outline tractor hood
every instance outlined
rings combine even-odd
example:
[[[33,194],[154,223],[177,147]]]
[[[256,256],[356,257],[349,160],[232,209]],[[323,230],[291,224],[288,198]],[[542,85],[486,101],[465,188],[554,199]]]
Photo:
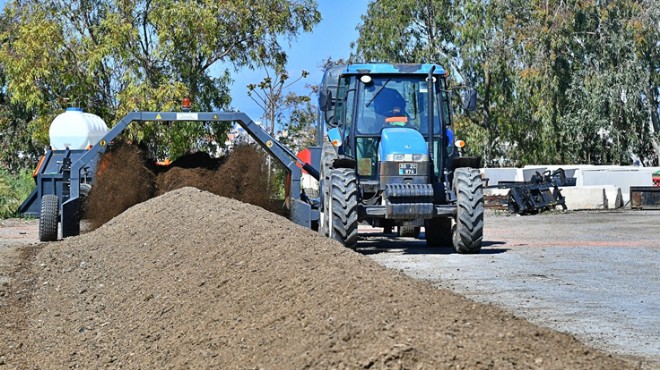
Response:
[[[409,128],[386,128],[382,130],[378,153],[380,161],[428,161],[428,150],[426,142],[423,136],[416,130]]]

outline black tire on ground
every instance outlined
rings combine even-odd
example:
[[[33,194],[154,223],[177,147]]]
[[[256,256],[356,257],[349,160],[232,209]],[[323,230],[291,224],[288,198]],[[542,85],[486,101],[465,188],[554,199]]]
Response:
[[[39,241],[53,241],[57,240],[58,234],[58,216],[59,210],[58,197],[53,194],[48,194],[41,197],[41,209],[39,221]]]
[[[79,202],[78,213],[77,215],[79,220],[82,220],[84,218],[86,209],[86,202],[89,196],[92,187],[90,184],[86,183],[82,183],[80,184],[79,193]]]
[[[483,236],[484,214],[483,185],[479,170],[470,168],[459,168],[454,171],[453,187],[457,197],[457,207],[456,226],[454,231],[453,240],[454,249],[459,253],[466,254],[480,253]]]
[[[420,227],[408,226],[400,226],[399,229],[399,236],[403,237],[407,237],[418,238],[420,234]]]
[[[81,183],[79,189],[79,196],[80,198],[84,198],[88,197],[92,187],[91,184],[85,183]]]
[[[358,195],[356,174],[353,169],[340,168],[331,170],[331,185],[330,213],[332,216],[329,220],[329,236],[338,241],[348,248],[355,249],[357,246],[358,212]]]
[[[448,217],[444,217],[442,218],[438,218],[425,220],[425,234],[427,246],[436,247],[448,247],[452,246],[452,225],[453,219]]]
[[[330,206],[329,202],[331,187],[331,179],[330,181],[332,165],[335,158],[337,158],[337,154],[335,150],[329,142],[324,142],[322,149],[320,179],[319,189],[321,193],[321,211],[318,228],[318,232],[325,236],[329,236],[329,210]]]

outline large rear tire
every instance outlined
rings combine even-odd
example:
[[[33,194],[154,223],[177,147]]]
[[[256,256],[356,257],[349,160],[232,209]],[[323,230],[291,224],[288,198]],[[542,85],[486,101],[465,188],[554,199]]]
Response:
[[[58,197],[53,194],[48,194],[41,197],[41,209],[39,221],[39,241],[53,241],[57,240],[58,234],[58,216],[59,210]]]
[[[330,204],[329,202],[331,190],[331,173],[333,161],[337,158],[337,153],[330,142],[324,142],[322,149],[321,165],[319,187],[321,198],[321,212],[319,220],[318,232],[325,236],[329,236],[329,226]]]
[[[331,192],[330,203],[329,236],[338,241],[348,248],[355,249],[357,245],[358,211],[358,195],[356,174],[353,169],[340,168],[331,170]]]
[[[479,170],[470,168],[459,168],[454,171],[453,187],[457,197],[457,210],[456,223],[453,238],[454,249],[459,253],[464,254],[474,254],[480,252],[483,237],[484,215],[483,186]]]
[[[444,217],[442,218],[438,218],[425,220],[425,234],[427,246],[434,247],[448,247],[452,246],[452,223],[453,219],[448,217]]]

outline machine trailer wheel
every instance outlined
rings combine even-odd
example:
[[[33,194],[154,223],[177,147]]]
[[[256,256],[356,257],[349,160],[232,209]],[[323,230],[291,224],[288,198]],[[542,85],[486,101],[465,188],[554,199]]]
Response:
[[[53,194],[49,194],[42,196],[41,209],[39,221],[39,237],[40,241],[53,241],[57,240],[58,232],[58,209],[59,211],[58,197]]]
[[[453,187],[457,197],[457,210],[456,223],[453,238],[453,244],[456,252],[464,254],[480,253],[483,236],[484,210],[482,181],[478,170],[470,168],[459,168],[454,171]]]
[[[329,236],[338,241],[348,248],[355,249],[357,245],[358,211],[358,196],[357,181],[355,173],[353,169],[340,168],[331,170],[331,193],[330,200]]]
[[[425,234],[427,246],[434,247],[443,246],[447,247],[452,246],[452,223],[453,219],[448,217],[441,218],[425,220]]]
[[[418,238],[420,234],[420,227],[408,226],[400,226],[399,229],[399,235],[402,237],[407,237]]]
[[[86,203],[90,193],[92,187],[90,184],[86,183],[82,183],[80,184],[79,203],[79,208],[78,213],[77,215],[79,220],[82,220],[85,215],[87,203]]]

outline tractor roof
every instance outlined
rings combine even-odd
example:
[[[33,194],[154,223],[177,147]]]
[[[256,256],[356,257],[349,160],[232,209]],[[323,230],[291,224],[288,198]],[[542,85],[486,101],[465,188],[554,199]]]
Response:
[[[434,64],[399,64],[377,63],[367,63],[363,64],[352,64],[341,66],[341,75],[350,74],[428,74]],[[435,64],[435,68],[434,75],[444,75],[446,71],[442,66]]]

